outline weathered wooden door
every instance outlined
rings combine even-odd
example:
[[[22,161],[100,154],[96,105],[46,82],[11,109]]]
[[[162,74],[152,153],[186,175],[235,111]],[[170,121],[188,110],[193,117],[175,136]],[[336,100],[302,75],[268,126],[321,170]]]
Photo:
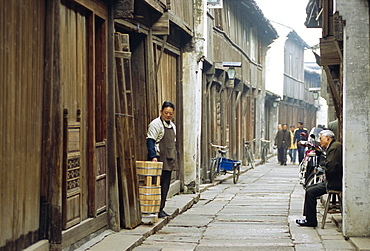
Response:
[[[156,68],[157,77],[158,103],[158,111],[160,111],[163,102],[167,100],[168,101],[172,101],[176,106],[178,98],[179,91],[178,90],[179,86],[177,84],[179,76],[179,53],[176,48],[170,47],[167,43],[167,48],[163,47],[166,43],[165,42],[160,45],[154,43],[154,52]],[[173,171],[172,173],[171,182],[174,182],[175,180],[179,180],[179,171]],[[176,122],[176,113],[175,115],[175,124]]]
[[[63,160],[62,208],[63,222],[63,229],[67,229],[90,217],[95,217],[107,211],[107,166],[106,149],[107,133],[106,129],[107,113],[106,104],[107,56],[107,10],[103,4],[98,5],[90,4],[87,0],[84,5],[77,4],[72,1],[62,1],[60,9],[61,51],[61,70],[62,94],[64,113]]]

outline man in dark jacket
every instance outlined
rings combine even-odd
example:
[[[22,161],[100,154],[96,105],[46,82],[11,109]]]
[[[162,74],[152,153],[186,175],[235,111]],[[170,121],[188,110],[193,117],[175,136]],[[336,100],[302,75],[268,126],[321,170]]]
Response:
[[[286,125],[288,124],[283,124],[282,129],[283,130],[278,131],[275,137],[275,145],[277,146],[278,150],[278,158],[280,161],[280,165],[286,165],[287,157],[287,150],[291,145],[291,135],[289,131],[287,131],[288,126]]]
[[[295,144],[302,140],[305,141],[307,140],[308,132],[304,127],[303,129],[303,122],[298,122],[297,126],[298,126],[297,130],[295,132],[294,136],[294,140],[293,140]],[[297,144],[298,154],[298,159],[299,163],[301,163],[304,157],[305,149],[305,147],[298,145]]]
[[[342,143],[336,142],[334,138],[335,136],[333,132],[329,130],[324,130],[320,132],[320,143],[321,147],[327,151],[325,163],[326,168],[325,173],[326,177],[326,181],[321,183],[314,184],[306,188],[305,198],[303,214],[307,219],[297,219],[295,222],[301,226],[316,227],[317,223],[316,213],[317,197],[327,193],[327,190],[331,190],[342,191],[342,179],[343,175],[342,154]]]

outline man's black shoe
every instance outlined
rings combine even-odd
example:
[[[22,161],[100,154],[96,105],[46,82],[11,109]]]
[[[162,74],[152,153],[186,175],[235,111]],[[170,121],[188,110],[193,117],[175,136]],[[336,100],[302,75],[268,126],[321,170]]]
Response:
[[[301,226],[310,227],[317,227],[317,222],[316,224],[308,223],[307,220],[303,219],[296,219],[296,223]]]
[[[164,211],[163,210],[159,212],[158,215],[159,218],[163,218],[169,216],[169,214],[168,214]]]

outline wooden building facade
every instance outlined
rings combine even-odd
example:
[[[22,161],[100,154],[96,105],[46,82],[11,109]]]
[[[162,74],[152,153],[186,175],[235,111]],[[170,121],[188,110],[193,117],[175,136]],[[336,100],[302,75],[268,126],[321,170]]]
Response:
[[[1,134],[8,139],[8,144],[2,144],[2,154],[1,171],[11,170],[15,174],[1,175],[2,195],[7,203],[1,205],[1,229],[0,246],[2,250],[20,250],[44,238],[49,241],[52,249],[61,249],[74,243],[94,232],[108,226],[109,187],[114,184],[116,169],[113,145],[111,143],[114,139],[108,129],[109,119],[108,111],[112,106],[109,88],[113,82],[113,70],[109,70],[108,61],[113,59],[108,48],[114,41],[108,41],[110,2],[97,0],[75,1],[54,1],[14,1],[10,4],[2,3],[2,31],[5,38],[2,42],[3,62],[10,67],[3,74],[0,111],[7,111],[0,116],[4,122],[0,128]],[[5,27],[7,22],[13,25]]]
[[[264,72],[265,56],[268,46],[277,36],[276,32],[254,1],[223,1],[223,9],[209,9],[207,23],[210,36],[207,51],[207,57],[204,62],[203,77],[203,115],[201,148],[202,152],[201,173],[203,181],[208,179],[210,160],[215,153],[209,143],[229,146],[228,158],[244,160],[244,149],[243,142],[256,139],[255,149],[259,149],[262,135],[262,124],[263,99],[265,90],[264,85]],[[236,75],[233,79],[228,73],[229,68],[223,62],[240,62],[242,67],[235,67]],[[255,150],[257,157],[259,156],[259,151]]]
[[[304,40],[303,41],[295,31],[291,31],[288,35],[284,50],[284,84],[283,99],[280,103],[279,108],[279,124],[288,124],[288,126],[293,125],[297,126],[297,122],[302,121],[305,127],[312,128],[316,126],[316,109],[312,93],[309,90],[309,82],[305,81],[304,58],[304,50],[309,47]]]
[[[286,26],[276,22],[271,22],[277,31],[279,36],[271,45],[267,53],[266,62],[267,60],[266,83],[265,112],[265,135],[266,139],[273,140],[277,131],[278,124],[285,124],[297,126],[297,122],[303,122],[305,127],[312,128],[316,123],[316,108],[312,93],[309,92],[310,82],[305,80],[304,57],[304,50],[309,47],[292,28]]]
[[[145,141],[148,123],[158,116],[160,107],[164,100],[172,100],[177,107],[175,122],[179,126],[178,137],[182,138],[181,125],[182,94],[181,87],[182,64],[181,55],[192,36],[193,18],[193,1],[170,0],[135,0],[130,1],[86,0],[71,0],[29,1],[17,0],[10,3],[0,2],[0,32],[3,38],[0,42],[1,65],[0,104],[1,119],[0,134],[4,140],[1,145],[0,180],[1,191],[0,220],[0,250],[21,250],[43,239],[51,250],[61,250],[82,241],[91,234],[109,228],[117,231],[121,228],[132,228],[141,223],[135,160],[147,160],[147,153]],[[180,192],[182,172],[174,172],[172,194]]]
[[[137,160],[147,160],[146,136],[149,123],[160,115],[161,105],[166,100],[172,101],[176,107],[175,111],[174,122],[177,126],[177,136],[180,170],[172,172],[172,184],[168,197],[178,193],[183,185],[183,159],[181,153],[183,153],[182,144],[183,99],[181,79],[183,70],[182,63],[182,54],[185,48],[192,38],[193,22],[193,1],[169,0],[152,1],[146,0],[136,0],[134,1],[118,1],[115,6],[115,30],[129,37],[129,45],[132,65],[130,74],[132,78],[132,97],[134,101],[133,116],[135,127],[134,135],[135,143],[134,155]]]

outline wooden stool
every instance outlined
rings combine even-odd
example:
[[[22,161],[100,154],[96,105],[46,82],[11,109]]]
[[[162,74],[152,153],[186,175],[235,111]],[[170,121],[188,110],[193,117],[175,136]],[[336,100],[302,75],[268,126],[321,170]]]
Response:
[[[326,222],[326,218],[328,213],[341,213],[342,211],[342,193],[341,191],[329,190],[328,192],[328,196],[324,206],[325,208],[323,217],[322,222],[322,227],[321,227],[323,230]],[[335,207],[334,208],[334,204],[337,200],[335,199],[338,198],[339,206],[339,208]]]

